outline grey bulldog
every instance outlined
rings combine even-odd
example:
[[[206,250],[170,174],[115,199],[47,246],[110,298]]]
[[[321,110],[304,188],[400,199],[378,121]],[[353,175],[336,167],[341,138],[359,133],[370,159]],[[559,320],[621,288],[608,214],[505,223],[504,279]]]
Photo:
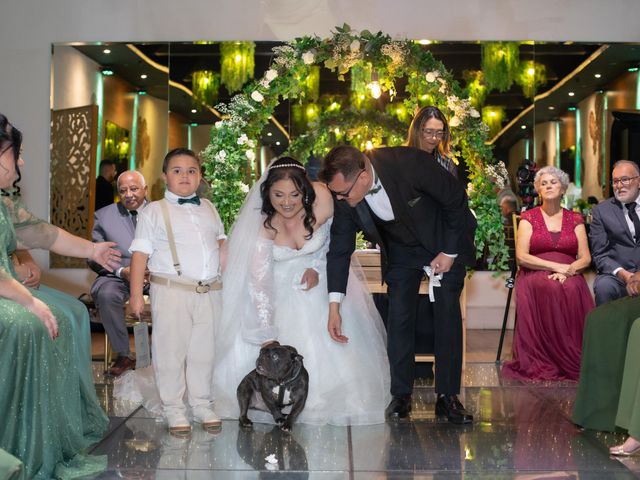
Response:
[[[294,347],[273,342],[261,348],[256,364],[256,368],[246,375],[237,388],[237,396],[240,409],[239,424],[244,428],[252,428],[252,422],[247,416],[248,408],[254,408],[270,411],[277,425],[284,431],[290,431],[293,424],[303,409],[307,398],[309,381],[308,373],[303,364],[302,357]],[[291,406],[288,414],[283,413],[283,408]]]

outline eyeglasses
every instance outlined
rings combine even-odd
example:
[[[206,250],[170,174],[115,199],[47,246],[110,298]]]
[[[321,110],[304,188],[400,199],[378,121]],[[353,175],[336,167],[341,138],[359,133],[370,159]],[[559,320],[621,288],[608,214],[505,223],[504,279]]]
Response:
[[[423,136],[430,138],[442,139],[444,135],[444,130],[424,129],[422,131]]]
[[[616,178],[612,179],[612,184],[614,187],[618,185],[620,185],[626,187],[630,185],[632,180],[637,178],[640,176],[634,176],[632,177],[626,177]]]
[[[353,182],[350,187],[346,191],[342,193],[333,191],[332,189],[328,187],[333,196],[339,196],[343,198],[348,198],[350,193],[355,186],[359,177],[365,170],[366,169],[362,169],[355,178]]]

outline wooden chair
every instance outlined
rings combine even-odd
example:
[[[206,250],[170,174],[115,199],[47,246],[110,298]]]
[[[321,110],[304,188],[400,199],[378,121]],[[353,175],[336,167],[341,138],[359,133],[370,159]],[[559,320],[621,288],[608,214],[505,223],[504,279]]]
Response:
[[[500,336],[496,359],[496,363],[500,363],[504,339],[505,336],[511,301],[513,290],[515,286],[515,280],[518,267],[515,252],[515,245],[517,237],[517,230],[520,219],[520,215],[513,213],[512,216],[512,226],[509,228],[505,228],[506,238],[507,245],[513,253],[510,260],[511,268],[510,275],[506,281],[505,286],[508,290]],[[517,319],[517,312],[514,321],[514,330]],[[512,236],[507,235],[511,232]],[[511,245],[513,245],[513,249],[511,250]]]

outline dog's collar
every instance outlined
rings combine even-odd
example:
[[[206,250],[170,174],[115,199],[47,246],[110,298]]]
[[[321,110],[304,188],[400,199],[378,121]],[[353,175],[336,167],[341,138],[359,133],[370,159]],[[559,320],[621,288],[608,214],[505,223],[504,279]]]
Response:
[[[295,363],[297,363],[297,367],[293,376],[284,381],[278,383],[279,387],[284,387],[296,380],[297,378],[300,374],[303,366],[302,364],[299,360]]]

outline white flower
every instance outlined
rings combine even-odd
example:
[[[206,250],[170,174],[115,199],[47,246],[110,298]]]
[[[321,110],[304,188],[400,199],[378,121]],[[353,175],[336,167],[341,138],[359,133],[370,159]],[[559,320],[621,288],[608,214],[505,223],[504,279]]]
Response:
[[[454,116],[454,117],[450,119],[449,124],[452,127],[456,127],[460,125],[460,119],[456,116]]]
[[[238,139],[237,141],[238,145],[243,145],[247,143],[248,143],[248,139],[247,135],[243,133]]]
[[[307,52],[306,52],[302,55],[302,59],[304,63],[304,64],[309,65],[314,63],[315,59],[315,58],[314,54],[310,51]]]
[[[220,150],[215,156],[215,159],[221,162],[224,162],[226,157],[226,153],[224,150]]]
[[[470,116],[474,118],[478,118],[480,117],[480,113],[474,108],[471,108],[470,111]]]
[[[267,79],[263,79],[258,83],[264,88],[269,88],[270,84],[270,83]]]
[[[256,90],[255,90],[251,93],[251,97],[254,101],[258,102],[262,102],[264,99],[263,95],[259,92]]]
[[[428,72],[426,75],[426,81],[430,83],[434,82],[436,80],[436,76],[434,72]]]
[[[252,150],[247,150],[245,153],[246,157],[251,161],[253,161],[255,158],[255,152]]]
[[[355,53],[359,51],[361,46],[359,40],[356,39],[351,42],[350,47],[351,52],[353,52]]]
[[[215,126],[217,130],[218,129],[222,128],[223,124],[223,121],[219,121],[215,122]]]
[[[450,95],[452,96],[447,97],[447,105],[449,109],[454,110],[455,110],[457,105],[458,99],[458,97],[454,95]]]
[[[439,92],[444,94],[446,91],[446,84],[442,84],[439,89]]]
[[[248,193],[249,191],[249,186],[246,184],[241,182],[240,184],[240,188],[243,193]]]
[[[270,69],[266,71],[264,76],[266,80],[267,80],[270,82],[275,79],[278,75],[277,71],[274,69]]]
[[[251,148],[254,149],[256,145],[254,140],[250,139],[247,141],[247,145]]]

